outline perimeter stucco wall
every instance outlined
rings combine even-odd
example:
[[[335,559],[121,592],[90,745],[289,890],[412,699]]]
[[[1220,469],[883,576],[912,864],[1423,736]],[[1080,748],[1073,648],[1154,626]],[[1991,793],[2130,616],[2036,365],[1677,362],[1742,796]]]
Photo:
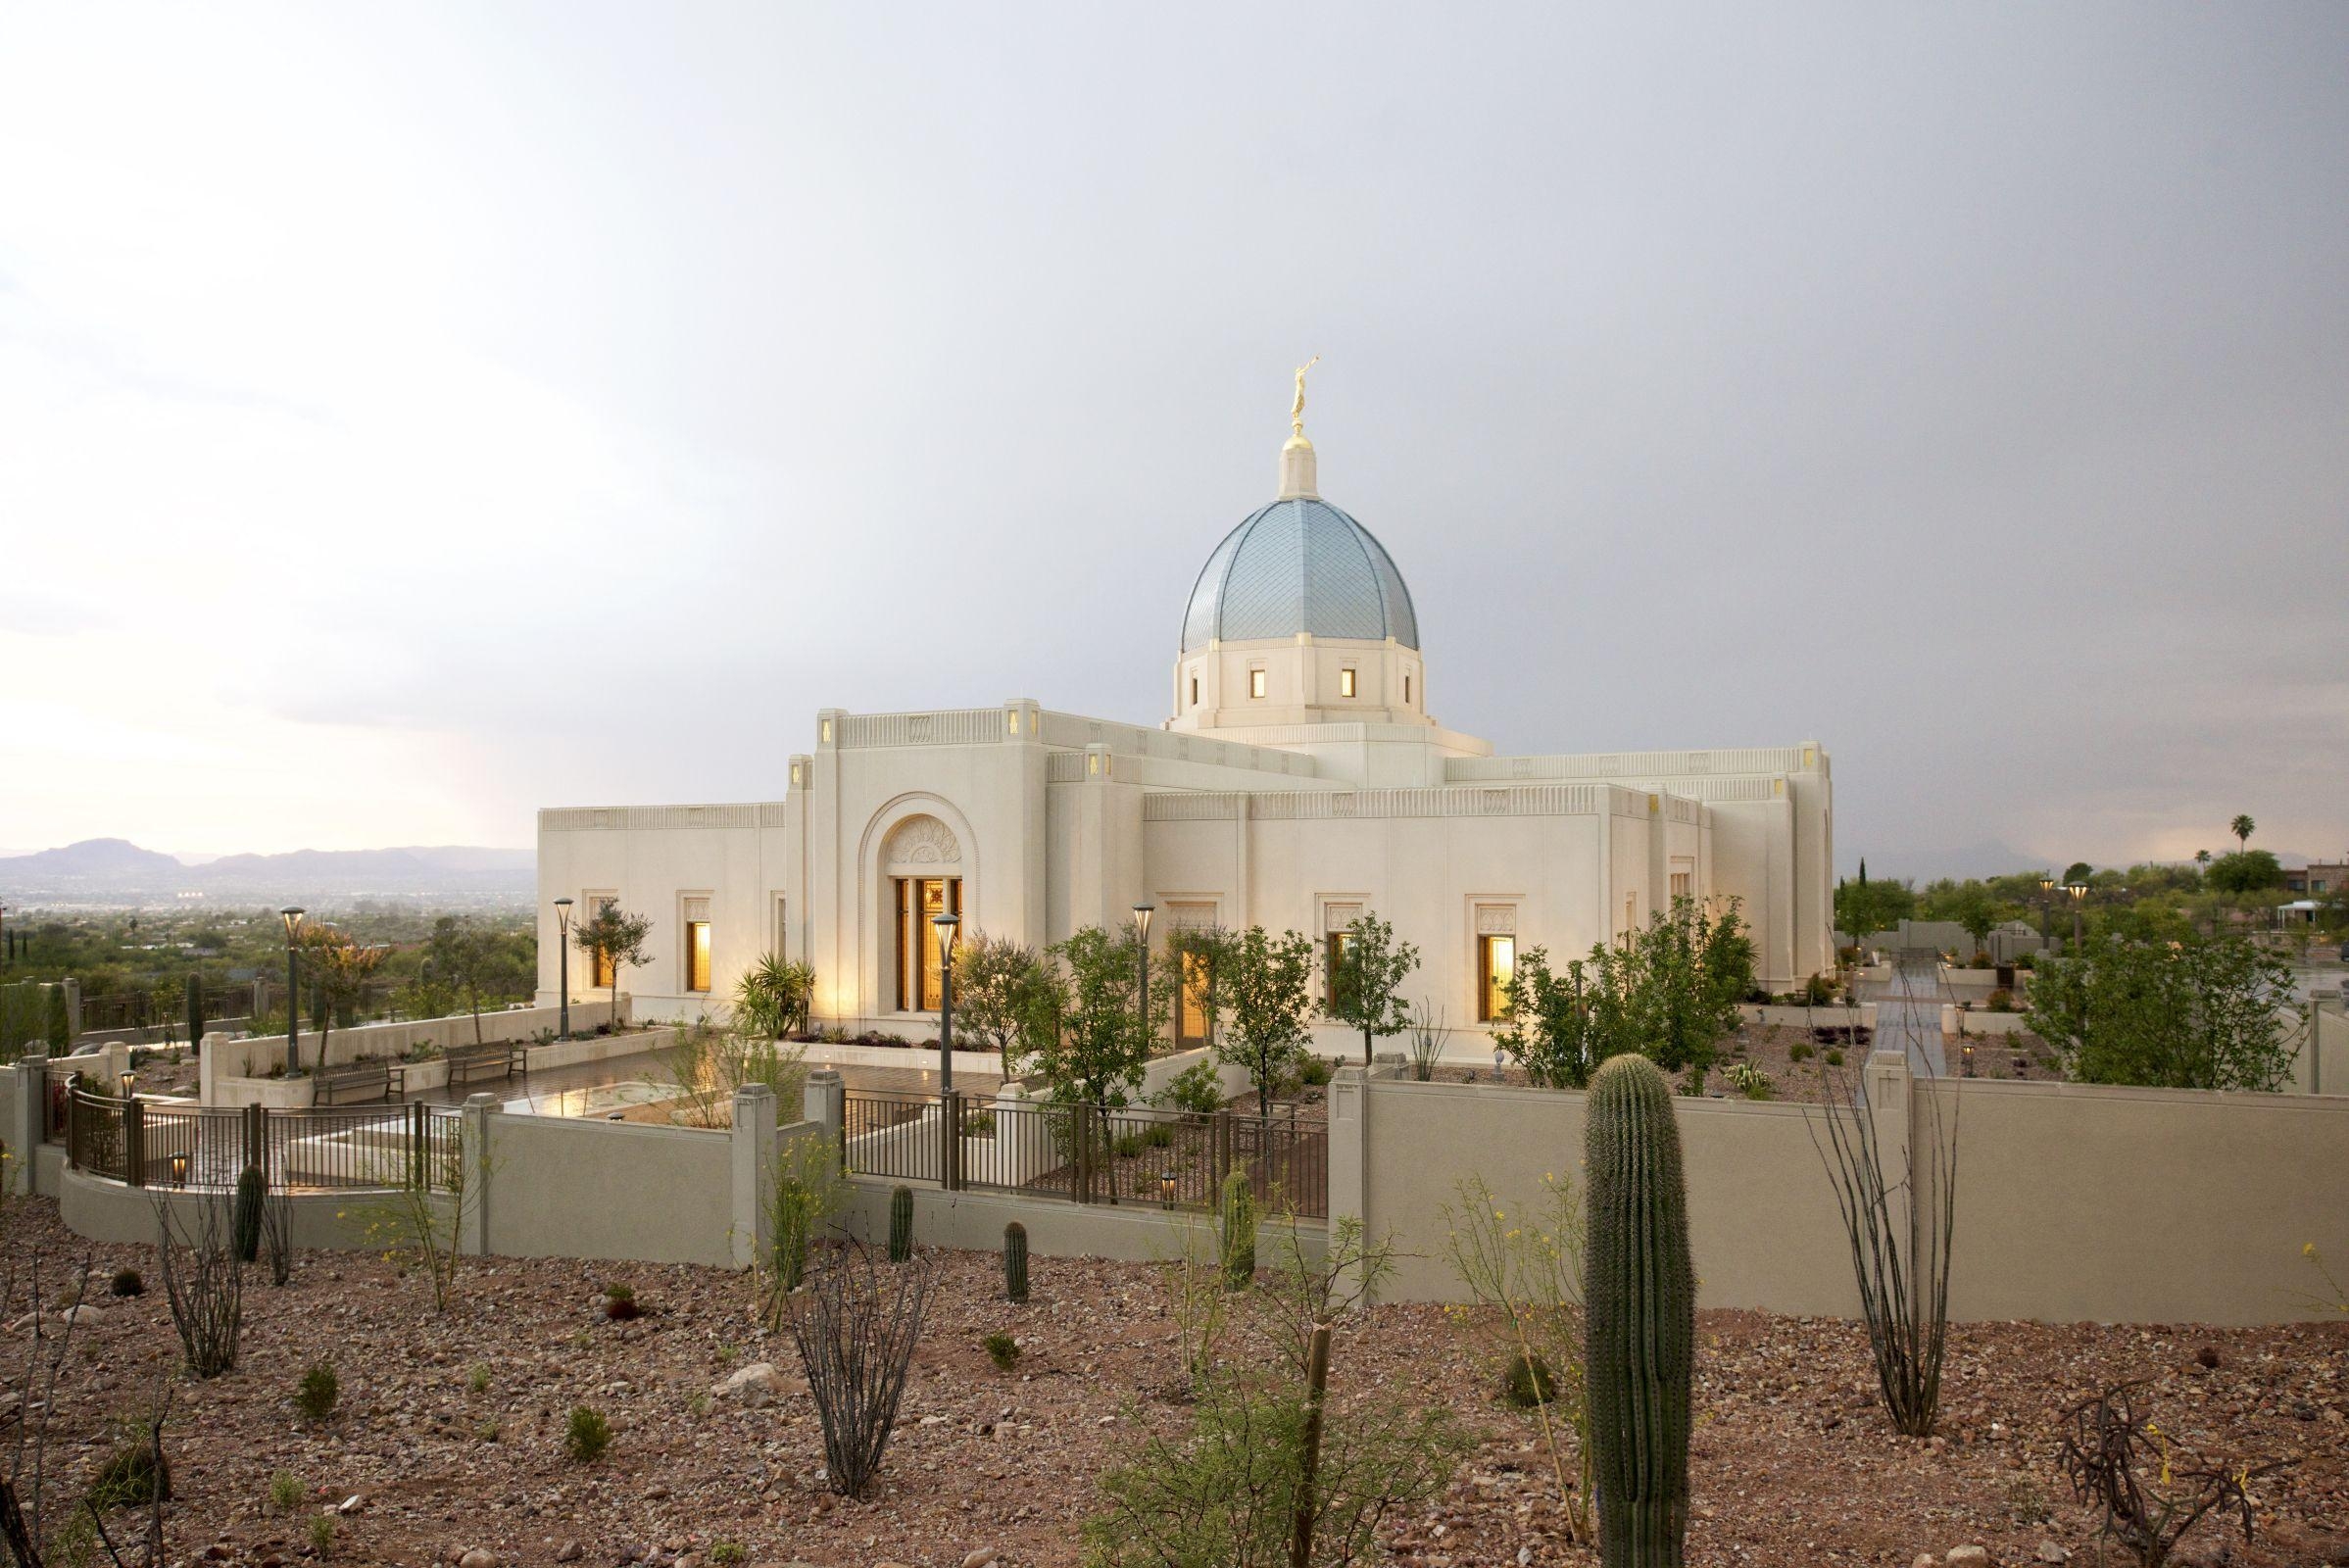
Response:
[[[1388,1299],[1454,1301],[1466,1298],[1447,1252],[1446,1206],[1461,1207],[1460,1183],[1481,1176],[1506,1214],[1532,1215],[1541,1208],[1545,1179],[1554,1175],[1572,1182],[1577,1204],[1582,1200],[1587,1098],[1583,1093],[1373,1078],[1366,1086],[1363,1214],[1367,1235],[1391,1235],[1400,1252]],[[1847,1245],[1828,1191],[1824,1172],[1799,1106],[1739,1101],[1676,1100],[1688,1177],[1690,1230],[1701,1305],[1840,1316],[1858,1312]]]
[[[171,1211],[176,1235],[184,1240],[198,1233],[207,1201],[218,1205],[218,1221],[226,1232],[233,1195],[132,1187],[61,1166],[55,1186],[62,1221],[77,1236],[100,1242],[154,1245],[160,1236],[159,1201]],[[380,1216],[385,1224],[395,1223],[382,1194],[332,1192],[288,1197],[289,1238],[294,1247],[352,1250],[367,1248],[369,1224]],[[435,1199],[436,1207],[446,1216],[446,1200]]]
[[[1050,1258],[1088,1256],[1146,1263],[1175,1262],[1189,1256],[1204,1259],[1215,1255],[1216,1219],[1206,1212],[1164,1210],[1149,1203],[1082,1204],[1057,1200],[1025,1200],[997,1193],[949,1192],[935,1186],[907,1184],[914,1195],[913,1236],[915,1245],[1001,1253],[1004,1226],[1015,1219],[1027,1229],[1033,1270],[1048,1269]],[[875,1178],[852,1178],[849,1199],[836,1222],[844,1232],[873,1247],[886,1244],[893,1183]],[[1307,1260],[1318,1261],[1326,1246],[1326,1228],[1316,1222],[1266,1219],[1258,1225],[1258,1260],[1269,1267],[1294,1242]]]
[[[488,1114],[489,1171],[481,1206],[487,1252],[504,1255],[577,1257],[734,1266],[732,1135],[727,1132],[571,1118]]]
[[[1916,1085],[1915,1138],[1928,1137],[1935,1109],[1960,1129],[1951,1313],[1957,1318],[2262,1323],[2312,1317],[2310,1297],[2324,1284],[2301,1250],[2312,1242],[2330,1259],[2349,1257],[2349,1097],[2240,1094],[1939,1079]]]
[[[1912,1080],[1897,1055],[1871,1058],[1869,1082],[1882,1086],[1880,1135],[1908,1140],[1925,1171],[1934,1129],[1957,1128],[1956,1212],[1951,1286],[1952,1318],[2249,1324],[2322,1318],[2321,1280],[2301,1252],[2308,1243],[2331,1258],[2349,1256],[2349,1097],[2200,1093],[1979,1080]],[[1586,1098],[1582,1093],[1372,1079],[1361,1085],[1361,1159],[1342,1158],[1344,1100],[1334,1100],[1332,1213],[1360,1212],[1371,1235],[1389,1235],[1402,1254],[1390,1296],[1403,1299],[1459,1300],[1463,1292],[1448,1263],[1444,1204],[1459,1205],[1459,1183],[1481,1175],[1506,1211],[1532,1212],[1549,1173],[1581,1182]],[[1858,1311],[1849,1251],[1828,1176],[1801,1104],[1675,1100],[1688,1175],[1690,1225],[1701,1305],[1850,1316]]]

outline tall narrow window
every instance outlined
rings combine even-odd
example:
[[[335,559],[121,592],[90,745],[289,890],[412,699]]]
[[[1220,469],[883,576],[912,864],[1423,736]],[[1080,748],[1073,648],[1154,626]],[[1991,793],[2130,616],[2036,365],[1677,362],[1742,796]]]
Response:
[[[1194,673],[1189,680],[1189,706],[1194,707],[1198,706],[1199,699],[1199,685],[1198,676]]]
[[[1479,1021],[1495,1021],[1510,1017],[1509,988],[1513,978],[1515,948],[1514,935],[1486,934],[1478,938],[1479,993]]]
[[[896,962],[898,1011],[939,1011],[942,1004],[942,952],[935,917],[942,912],[960,913],[962,903],[959,878],[896,878]]]
[[[1333,931],[1325,933],[1325,1004],[1333,1006],[1338,1003],[1338,981],[1345,962],[1355,942],[1355,934],[1349,931]]]
[[[788,958],[788,912],[786,896],[776,895],[774,903],[774,932],[771,952],[779,958]]]
[[[1404,705],[1408,708],[1412,699],[1412,677],[1406,673],[1402,680],[1402,693]]]
[[[1252,699],[1262,699],[1267,696],[1268,684],[1268,674],[1264,668],[1258,667],[1249,670],[1249,694]]]
[[[1341,668],[1340,677],[1340,697],[1346,699],[1351,699],[1357,696],[1356,687],[1357,677],[1355,668],[1348,666]]]
[[[710,923],[707,920],[695,920],[686,922],[687,987],[688,992],[708,993],[711,988]]]
[[[600,952],[595,955],[593,985],[599,988],[611,988],[615,982],[614,966],[609,955]],[[603,895],[589,894],[587,900],[589,919],[593,919],[605,910],[616,905],[618,901],[615,894]]]
[[[1670,878],[1670,888],[1671,896],[1675,901],[1691,896],[1691,874],[1685,871],[1673,871]]]
[[[1178,1044],[1186,1049],[1207,1046],[1207,1005],[1210,981],[1207,958],[1198,953],[1185,953],[1182,956],[1183,982],[1180,991],[1177,1023]]]

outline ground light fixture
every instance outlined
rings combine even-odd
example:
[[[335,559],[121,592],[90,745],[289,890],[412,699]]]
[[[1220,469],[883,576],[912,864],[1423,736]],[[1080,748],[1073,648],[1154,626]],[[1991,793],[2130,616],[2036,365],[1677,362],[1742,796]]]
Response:
[[[941,969],[941,1012],[940,1035],[941,1094],[953,1094],[952,1060],[953,1045],[952,1035],[953,1015],[952,978],[954,952],[958,925],[958,917],[953,911],[943,911],[932,918],[938,940]]]
[[[1974,1045],[1970,1042],[1963,1046],[1963,1066],[1964,1076],[1970,1078],[1975,1076],[1975,1065],[1974,1061],[1975,1050]]]
[[[287,1047],[286,1074],[289,1079],[299,1073],[299,1007],[297,962],[297,939],[306,910],[302,906],[283,907],[280,911],[286,935],[287,974]]]
[[[176,1188],[185,1188],[189,1167],[189,1155],[186,1152],[173,1152],[170,1157],[170,1168],[172,1185]]]
[[[135,1091],[135,1073],[126,1070],[120,1074],[119,1085],[122,1098],[126,1101],[134,1097]]]
[[[559,926],[559,1038],[569,1039],[567,960],[570,916],[573,901],[566,896],[553,901]]]
[[[1146,902],[1134,904],[1132,910],[1138,939],[1138,1006],[1142,1027],[1147,1037],[1150,1031],[1149,1005],[1150,932],[1155,905]]]
[[[1178,1183],[1176,1173],[1170,1169],[1162,1171],[1160,1179],[1161,1207],[1170,1211],[1175,1205]]]

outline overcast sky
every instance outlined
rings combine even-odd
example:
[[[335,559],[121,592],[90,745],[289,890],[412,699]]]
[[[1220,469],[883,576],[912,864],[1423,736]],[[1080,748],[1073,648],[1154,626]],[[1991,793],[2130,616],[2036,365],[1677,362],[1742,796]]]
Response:
[[[1307,412],[1325,493],[1382,537],[1414,590],[1438,718],[1514,752],[1822,741],[1835,758],[1837,858],[1880,873],[2191,855],[2246,809],[2277,851],[2335,854],[2349,829],[2349,6],[1408,8],[563,5],[7,6],[0,37],[0,847],[110,835],[182,853],[531,841],[538,805],[777,798],[817,710],[1043,703],[1141,722],[1164,717],[1183,599],[1215,542],[1273,490],[1295,364],[1319,352]]]

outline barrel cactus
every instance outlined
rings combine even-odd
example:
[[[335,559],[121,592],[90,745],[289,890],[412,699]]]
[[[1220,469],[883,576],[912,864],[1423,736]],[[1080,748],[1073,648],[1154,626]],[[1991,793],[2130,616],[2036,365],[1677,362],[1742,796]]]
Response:
[[[1587,1397],[1604,1568],[1681,1568],[1688,1503],[1688,1468],[1694,1334],[1694,1277],[1688,1249],[1684,1170],[1670,1084],[1660,1069],[1643,1056],[1623,1054],[1606,1061],[1592,1077],[1587,1102],[1588,1217],[1586,1252]]]
[[[902,1185],[893,1189],[890,1200],[887,1258],[893,1263],[903,1263],[910,1257],[912,1242],[913,1197],[910,1188]]]
[[[1029,1298],[1027,1234],[1021,1222],[1013,1221],[1006,1224],[1003,1234],[1003,1268],[1006,1298],[1014,1303],[1024,1303]]]
[[[264,1175],[259,1166],[247,1165],[239,1174],[235,1187],[232,1216],[232,1241],[237,1257],[244,1262],[255,1262],[259,1255],[266,1186]]]
[[[1221,1199],[1221,1264],[1226,1286],[1236,1291],[1251,1284],[1255,1270],[1256,1216],[1252,1185],[1246,1170],[1235,1168],[1225,1177]]]

